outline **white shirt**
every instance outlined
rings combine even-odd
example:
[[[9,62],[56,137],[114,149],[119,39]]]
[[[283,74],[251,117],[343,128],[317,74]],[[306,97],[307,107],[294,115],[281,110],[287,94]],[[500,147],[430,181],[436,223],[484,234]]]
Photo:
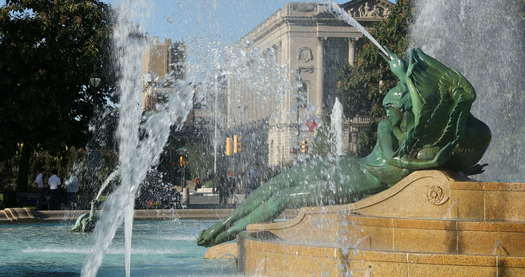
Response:
[[[58,186],[61,185],[61,181],[59,177],[58,176],[53,174],[50,178],[49,176],[48,183],[49,187],[51,190],[55,190],[58,189]]]
[[[37,185],[37,188],[44,188],[43,175],[42,173],[38,173],[34,181],[34,183],[38,184]]]

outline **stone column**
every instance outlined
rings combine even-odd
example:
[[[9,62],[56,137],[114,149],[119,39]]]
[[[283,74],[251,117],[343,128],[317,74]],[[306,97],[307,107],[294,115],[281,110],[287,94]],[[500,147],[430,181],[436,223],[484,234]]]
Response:
[[[353,66],[354,66],[355,60],[355,46],[357,39],[355,38],[348,38],[348,63]]]
[[[357,147],[358,141],[357,130],[353,130],[353,132],[351,134],[351,138],[350,151],[355,154],[356,152],[357,154]]]
[[[316,80],[317,84],[316,83],[315,105],[317,106],[316,113],[319,116],[321,116],[323,107],[324,89],[324,46],[326,39],[325,37],[319,37],[317,47],[317,61],[316,65],[317,69],[316,70],[317,76]]]

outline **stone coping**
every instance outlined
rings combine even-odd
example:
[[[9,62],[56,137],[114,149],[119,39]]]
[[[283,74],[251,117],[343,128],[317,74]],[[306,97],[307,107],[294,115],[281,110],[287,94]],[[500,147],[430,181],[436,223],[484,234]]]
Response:
[[[413,229],[438,230],[463,231],[510,232],[521,232],[525,233],[525,221],[485,221],[461,220],[418,219],[396,218],[352,215],[347,215],[344,219],[354,225],[377,227]],[[247,226],[247,231],[264,231],[281,230],[291,228],[300,224],[307,215],[312,215],[301,211],[298,216],[288,221],[271,223],[253,224]]]
[[[35,221],[51,221],[74,220],[81,214],[89,212],[88,210],[33,210],[25,208],[13,208],[0,211],[0,222],[12,222]],[[232,209],[178,209],[174,210],[164,209],[157,209],[153,210],[135,210],[135,219],[144,220],[175,219],[217,219],[225,217],[231,213]],[[30,210],[27,212],[33,217],[19,217],[15,215],[20,213],[20,209]]]
[[[7,208],[9,209],[0,210],[0,223],[5,222],[48,221],[76,220],[80,214],[90,212],[87,210],[36,210],[28,208]],[[234,210],[232,209],[151,209],[149,210],[135,210],[134,218],[139,220],[186,219],[218,219],[226,217]],[[287,210],[281,214],[280,218],[292,218],[296,216],[298,212],[297,210]]]
[[[398,251],[371,250],[353,249],[354,248],[345,249],[333,246],[315,246],[300,244],[288,243],[284,241],[276,241],[256,239],[247,234],[241,241],[242,251],[257,251],[282,255],[306,256],[315,257],[328,257],[338,259],[343,259],[348,261],[355,260],[382,262],[411,263],[438,265],[482,266],[490,267],[499,264],[503,264],[508,267],[514,267],[525,268],[525,257],[520,257],[489,255],[472,255],[456,254],[426,253]]]
[[[247,230],[281,230],[298,225],[308,216],[315,217],[335,217],[350,216],[366,225],[375,224],[379,226],[392,226],[409,225],[415,228],[431,228],[457,230],[474,230],[523,231],[522,225],[525,221],[525,203],[521,200],[525,193],[525,183],[482,182],[466,180],[459,180],[450,172],[434,170],[417,171],[406,177],[390,188],[356,202],[348,204],[319,207],[307,207],[300,209],[298,216],[286,222],[259,224],[248,225]],[[444,193],[441,202],[429,203],[428,199],[430,188],[439,187]],[[356,217],[361,214],[367,217]],[[496,201],[501,198],[506,200]]]
[[[455,181],[450,184],[451,189],[456,190],[464,190],[487,191],[525,191],[525,183],[521,183],[513,182],[515,183],[493,182],[484,182],[462,181]]]

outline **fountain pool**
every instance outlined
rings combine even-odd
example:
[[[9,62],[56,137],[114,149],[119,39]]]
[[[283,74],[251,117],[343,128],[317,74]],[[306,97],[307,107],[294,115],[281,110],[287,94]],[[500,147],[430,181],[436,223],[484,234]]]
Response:
[[[93,237],[87,234],[68,232],[71,222],[4,224],[0,225],[0,276],[79,276],[82,265],[93,243]],[[236,276],[234,260],[206,260],[202,258],[206,249],[196,246],[195,239],[197,232],[210,225],[212,221],[194,220],[171,220],[169,221],[136,221],[133,230],[132,260],[131,273],[135,276]],[[97,276],[121,276],[125,274],[122,265],[124,257],[124,232],[119,229],[99,271]]]

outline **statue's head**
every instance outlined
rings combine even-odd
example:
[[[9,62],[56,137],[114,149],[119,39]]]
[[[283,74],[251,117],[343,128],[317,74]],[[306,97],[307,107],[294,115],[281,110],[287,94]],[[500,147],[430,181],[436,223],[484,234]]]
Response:
[[[394,88],[390,89],[383,99],[382,104],[386,111],[387,119],[391,121],[392,124],[397,125],[402,120],[404,111],[406,106],[404,102],[406,101],[405,95],[408,95],[406,88],[403,83],[398,83]]]
[[[388,105],[395,107],[403,111],[409,110],[411,107],[411,101],[410,96],[408,92],[408,89],[404,83],[398,82],[396,86],[389,90],[383,99],[382,105],[385,107]]]

